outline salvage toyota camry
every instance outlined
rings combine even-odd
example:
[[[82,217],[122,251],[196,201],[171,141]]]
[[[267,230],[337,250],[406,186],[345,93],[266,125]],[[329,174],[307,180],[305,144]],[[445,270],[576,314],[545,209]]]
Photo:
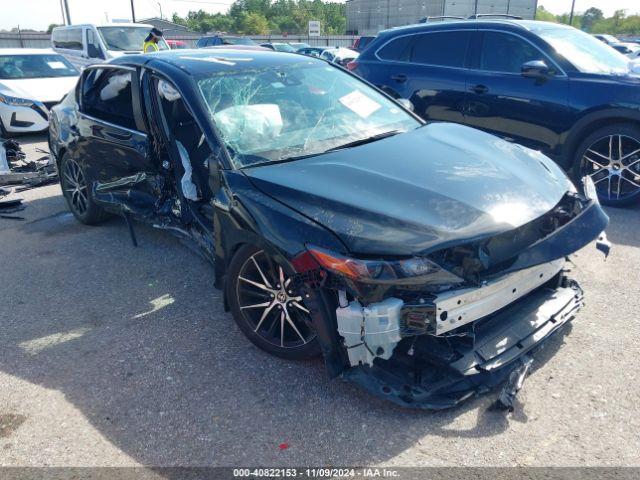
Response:
[[[180,51],[124,56],[109,64],[87,67],[74,91],[51,113],[50,146],[59,168],[62,189],[70,210],[81,223],[95,224],[116,213],[125,218],[135,245],[134,219],[194,240],[214,266],[211,282],[224,291],[225,304],[241,331],[260,349],[292,360],[322,355],[330,376],[340,376],[400,405],[432,409],[452,407],[470,396],[503,385],[499,398],[508,408],[530,365],[533,353],[574,317],[584,301],[580,286],[566,275],[565,258],[601,235],[608,221],[588,180],[576,188],[554,162],[539,153],[468,127],[445,123],[426,124],[404,106],[343,69],[317,59],[292,54],[221,49],[214,51]]]

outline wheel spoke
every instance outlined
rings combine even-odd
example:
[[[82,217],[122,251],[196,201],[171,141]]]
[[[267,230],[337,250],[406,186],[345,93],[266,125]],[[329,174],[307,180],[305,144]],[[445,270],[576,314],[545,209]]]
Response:
[[[611,160],[610,158],[594,150],[590,149],[588,149],[587,152],[598,156],[604,159],[608,162]]]
[[[613,140],[614,136],[610,134],[609,139],[609,152],[608,156],[611,161],[613,158]]]
[[[280,321],[280,329],[281,327],[280,336],[280,346],[284,348],[284,331],[285,319],[285,315],[284,311],[281,312]]]
[[[254,281],[246,278],[244,277],[238,277],[239,279],[247,283],[263,290],[270,291],[270,290],[267,286]]]
[[[637,159],[628,165],[624,168],[628,170],[639,162],[640,162],[640,158]]]
[[[270,302],[264,302],[264,303],[248,305],[239,307],[242,309],[246,309],[259,308],[267,307],[272,303]]]
[[[600,163],[590,158],[585,155],[584,158],[586,160],[596,165],[601,168],[607,168],[607,165]]]
[[[293,321],[292,320],[287,310],[285,309],[284,311],[286,320],[293,329],[302,340],[304,342],[305,342],[305,338],[304,337],[300,332]]]
[[[620,158],[621,161],[625,160],[630,157],[631,157],[636,154],[638,154],[640,153],[640,149],[638,149]],[[640,159],[637,159],[635,163]]]
[[[594,178],[594,185],[608,178],[609,178],[609,174],[607,174],[596,180]],[[604,170],[600,170],[591,175],[592,179],[593,178],[598,174],[599,174],[605,171]]]
[[[255,255],[254,254],[251,258],[251,259],[264,283],[268,288],[272,288],[272,287],[270,283],[267,279],[262,270],[255,259]]]
[[[274,304],[271,304],[270,306],[265,309],[257,325],[254,330],[254,332],[257,332],[261,325],[273,308]]]
[[[279,268],[279,285],[283,286],[285,281],[283,268],[280,265]]]
[[[68,171],[65,171],[65,176],[68,182],[75,187],[77,185],[75,180]]]
[[[621,160],[623,156],[622,139],[622,135],[618,135],[618,159]]]
[[[302,305],[296,301],[293,301],[292,304],[293,305],[304,312],[308,314],[310,313],[310,311]]]
[[[640,188],[640,184],[630,179],[625,177],[622,175],[620,175],[620,177],[630,183],[639,188]]]

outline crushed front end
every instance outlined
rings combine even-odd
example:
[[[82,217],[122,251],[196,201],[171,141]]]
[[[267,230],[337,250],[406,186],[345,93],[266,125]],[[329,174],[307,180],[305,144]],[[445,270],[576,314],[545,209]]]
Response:
[[[583,292],[577,283],[567,276],[566,257],[601,236],[608,220],[598,203],[587,196],[573,193],[564,197],[553,210],[528,224],[496,236],[451,245],[409,258],[379,259],[340,255],[312,245],[293,262],[300,275],[299,279],[311,294],[309,298],[329,372],[359,385],[374,394],[406,407],[433,409],[450,408],[470,397],[503,386],[498,403],[509,410],[532,362],[532,355],[574,318],[583,304]],[[333,290],[335,295],[319,294]],[[326,298],[337,298],[332,305]]]

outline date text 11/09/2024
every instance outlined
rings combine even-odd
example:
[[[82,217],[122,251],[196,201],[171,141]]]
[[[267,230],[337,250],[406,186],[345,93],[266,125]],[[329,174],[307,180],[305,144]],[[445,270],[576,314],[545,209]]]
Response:
[[[248,477],[259,478],[298,477],[315,478],[352,478],[356,477],[369,478],[399,478],[400,472],[396,469],[369,467],[363,468],[262,468],[249,468],[233,469],[233,478],[239,478]]]

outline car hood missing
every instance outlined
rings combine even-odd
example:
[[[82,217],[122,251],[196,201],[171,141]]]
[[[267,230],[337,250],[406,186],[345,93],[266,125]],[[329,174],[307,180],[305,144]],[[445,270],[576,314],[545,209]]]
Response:
[[[555,163],[538,153],[468,127],[445,123],[434,123],[410,132],[363,145],[290,162],[247,168],[242,170],[260,190],[328,228],[338,235],[351,252],[367,254],[405,255],[428,252],[435,249],[508,231],[527,223],[551,210],[573,186]]]

